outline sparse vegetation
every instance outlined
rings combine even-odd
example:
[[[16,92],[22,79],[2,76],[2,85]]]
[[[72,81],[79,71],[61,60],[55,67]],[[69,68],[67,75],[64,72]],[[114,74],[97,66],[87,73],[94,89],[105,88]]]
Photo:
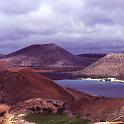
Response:
[[[23,118],[27,121],[30,122],[32,122],[38,124],[88,124],[91,123],[87,120],[84,120],[79,117],[71,118],[70,118],[65,115],[59,115],[47,114],[35,113],[31,113],[27,115]]]

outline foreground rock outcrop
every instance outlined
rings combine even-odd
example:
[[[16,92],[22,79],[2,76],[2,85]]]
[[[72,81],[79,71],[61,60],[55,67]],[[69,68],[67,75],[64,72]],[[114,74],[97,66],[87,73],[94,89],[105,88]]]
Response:
[[[21,102],[18,103],[14,105],[12,105],[11,110],[13,112],[27,112],[31,113],[34,112],[38,113],[36,112],[47,113],[54,113],[54,114],[58,113],[62,113],[65,109],[66,104],[60,100],[48,99],[36,98],[38,99],[31,99]]]

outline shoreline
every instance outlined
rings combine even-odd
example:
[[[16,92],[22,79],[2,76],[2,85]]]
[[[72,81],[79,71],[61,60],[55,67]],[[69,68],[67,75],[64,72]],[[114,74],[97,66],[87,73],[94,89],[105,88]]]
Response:
[[[115,82],[120,83],[124,83],[124,80],[121,80],[113,78],[99,78],[101,79],[96,78],[92,79],[93,78],[79,78],[81,79],[77,79],[80,80],[92,81],[96,81],[100,82],[98,81],[105,82],[114,82],[117,83]],[[107,80],[106,81],[106,79],[107,79]]]

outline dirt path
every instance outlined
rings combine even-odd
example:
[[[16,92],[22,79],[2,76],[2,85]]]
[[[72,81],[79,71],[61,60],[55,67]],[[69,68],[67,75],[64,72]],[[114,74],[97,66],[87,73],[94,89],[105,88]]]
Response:
[[[79,92],[72,89],[71,89],[64,87],[62,88],[71,95],[75,100],[75,101],[80,99],[81,97],[82,99],[82,94]],[[78,94],[78,95],[77,96],[77,94]]]

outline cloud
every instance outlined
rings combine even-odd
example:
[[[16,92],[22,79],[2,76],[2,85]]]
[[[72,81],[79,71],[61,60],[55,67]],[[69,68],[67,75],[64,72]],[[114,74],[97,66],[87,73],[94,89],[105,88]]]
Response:
[[[0,12],[7,14],[24,14],[34,10],[37,9],[38,5],[39,7],[40,0],[34,0],[36,1],[32,0],[18,0],[20,1],[14,0],[9,1],[11,0],[1,0],[0,3]]]
[[[98,51],[98,52],[111,51],[117,51],[116,48],[121,51],[124,44],[124,12],[123,14],[124,6],[124,1],[120,0],[111,0],[107,1],[103,0],[19,0],[21,1],[13,0],[1,0],[0,5],[0,52],[7,53],[18,49],[34,43],[48,43],[53,42],[58,44],[74,52],[85,52],[89,51],[93,52]]]

